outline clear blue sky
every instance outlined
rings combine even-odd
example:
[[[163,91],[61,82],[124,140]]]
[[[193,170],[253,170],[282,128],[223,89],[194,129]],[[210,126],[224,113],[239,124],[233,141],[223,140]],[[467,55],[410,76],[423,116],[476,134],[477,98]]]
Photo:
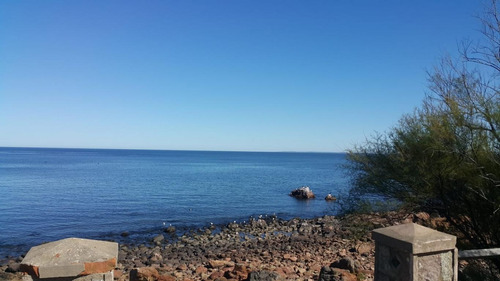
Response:
[[[459,40],[478,37],[479,21],[474,17],[483,11],[484,2],[475,0],[421,1],[350,1],[346,0],[326,1],[255,0],[249,1],[172,1],[2,0],[0,4],[0,146],[213,150],[341,152],[376,132],[383,132],[395,125],[402,114],[410,112],[419,105],[427,90],[427,73],[444,54],[456,55]]]

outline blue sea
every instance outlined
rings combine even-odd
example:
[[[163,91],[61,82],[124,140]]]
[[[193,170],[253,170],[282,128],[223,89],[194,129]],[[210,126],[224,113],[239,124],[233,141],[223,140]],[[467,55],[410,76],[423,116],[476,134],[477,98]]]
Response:
[[[30,247],[49,241],[70,237],[116,240],[125,239],[119,235],[127,231],[130,235],[127,239],[141,240],[160,233],[164,225],[173,225],[179,230],[196,228],[213,224],[223,224],[234,221],[242,222],[252,216],[273,215],[286,219],[297,217],[309,218],[333,213],[337,204],[322,200],[327,193],[337,195],[346,192],[348,184],[341,166],[345,161],[345,153],[287,153],[125,150],[89,149],[5,148],[0,148],[0,259],[10,255],[24,254]],[[289,196],[290,191],[304,185],[309,186],[317,196],[317,199],[305,201],[297,200]]]

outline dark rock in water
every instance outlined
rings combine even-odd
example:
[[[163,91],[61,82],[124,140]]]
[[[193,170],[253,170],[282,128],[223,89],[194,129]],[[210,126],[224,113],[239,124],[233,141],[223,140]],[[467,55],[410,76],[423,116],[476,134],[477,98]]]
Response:
[[[249,273],[248,276],[247,280],[250,281],[269,281],[284,280],[278,273],[274,272],[264,271],[265,270],[261,271],[254,271]]]
[[[338,199],[331,194],[328,194],[325,198],[326,201],[335,201]]]
[[[121,233],[122,238],[123,237],[128,237],[129,236],[129,232],[125,232],[127,231]]]
[[[176,232],[176,228],[174,226],[171,226],[167,227],[165,230],[164,228],[164,232],[169,233],[171,234]]]
[[[161,234],[158,235],[153,238],[153,242],[157,244],[161,243],[165,239],[163,235]]]
[[[289,195],[298,199],[310,199],[315,198],[315,196],[311,189],[309,187],[305,186],[293,190]]]

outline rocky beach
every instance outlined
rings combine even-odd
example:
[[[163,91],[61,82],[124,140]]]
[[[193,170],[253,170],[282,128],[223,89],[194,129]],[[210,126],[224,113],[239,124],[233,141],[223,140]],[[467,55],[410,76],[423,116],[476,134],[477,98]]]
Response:
[[[154,234],[152,239],[128,244],[120,244],[118,265],[115,271],[115,280],[296,280],[373,280],[374,260],[374,245],[370,233],[371,229],[409,222],[428,224],[429,215],[425,213],[411,214],[397,212],[349,215],[340,217],[326,216],[310,219],[299,219],[283,220],[273,217],[252,218],[244,223],[231,223],[219,226],[211,225],[204,228],[194,229],[183,234],[178,234],[173,227],[165,228],[163,232]],[[17,272],[22,257],[7,260],[0,269],[0,279],[13,280],[22,280],[22,273]]]

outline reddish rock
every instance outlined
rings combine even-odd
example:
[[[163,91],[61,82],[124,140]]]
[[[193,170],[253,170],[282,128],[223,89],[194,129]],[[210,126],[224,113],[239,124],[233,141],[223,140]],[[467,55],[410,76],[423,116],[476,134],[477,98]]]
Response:
[[[240,279],[241,280],[247,279],[248,275],[248,268],[244,265],[240,264],[236,264],[232,272],[236,278]]]
[[[356,281],[358,280],[356,276],[348,271],[339,269],[334,269],[334,271],[336,271],[340,273],[341,279],[338,281]]]
[[[157,281],[160,276],[158,272],[155,268],[149,267],[141,267],[143,268],[139,268],[131,270],[130,275],[130,281]],[[161,280],[164,281],[168,281],[166,280]]]
[[[314,264],[308,268],[310,269],[308,270],[315,272],[320,272],[321,268],[321,265],[319,264]]]
[[[115,270],[117,269],[113,270],[113,275],[115,279],[120,279],[123,275],[123,271],[119,270]]]
[[[112,270],[116,267],[117,261],[116,257],[108,260],[99,262],[88,262],[84,263],[84,266],[85,270],[79,275],[88,275],[96,273],[102,273],[107,272]]]
[[[293,261],[291,262],[295,262],[299,259],[297,257],[287,253],[283,255],[283,259]]]
[[[208,269],[204,266],[199,266],[195,269],[195,273],[198,274],[207,273],[208,271]]]
[[[158,277],[157,281],[176,281],[176,278],[174,276],[168,275],[162,275]]]
[[[223,277],[224,273],[225,272],[217,271],[215,272],[213,272],[209,277],[210,280],[215,280],[219,278]]]
[[[295,270],[291,267],[281,267],[277,269],[276,268],[276,272],[283,276],[287,276],[295,274]]]

